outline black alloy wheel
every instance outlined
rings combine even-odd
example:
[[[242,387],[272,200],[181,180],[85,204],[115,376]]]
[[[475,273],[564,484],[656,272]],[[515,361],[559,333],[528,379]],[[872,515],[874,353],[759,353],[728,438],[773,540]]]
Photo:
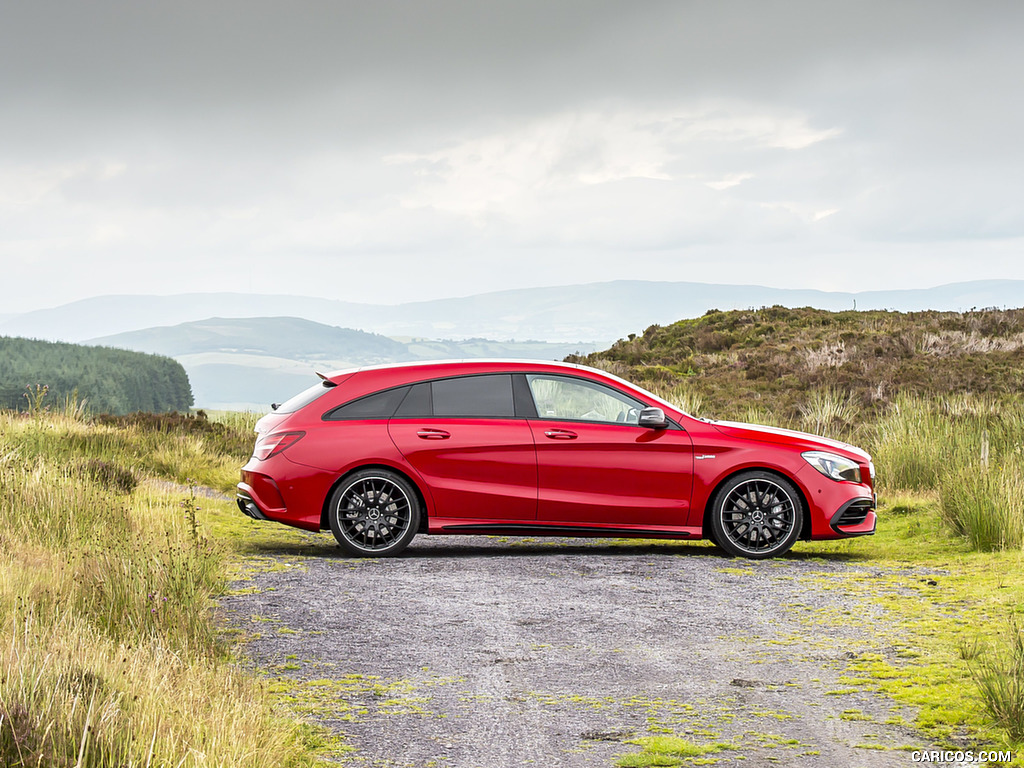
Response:
[[[716,496],[711,515],[712,539],[729,554],[745,558],[760,559],[781,555],[788,551],[800,535],[803,521],[803,506],[799,494],[790,482],[772,473],[757,471],[748,471],[735,476]]]
[[[421,512],[418,497],[408,481],[390,470],[361,470],[345,479],[332,495],[329,506],[329,521],[332,532],[341,548],[350,555],[383,557],[396,555],[406,548],[418,530]]]

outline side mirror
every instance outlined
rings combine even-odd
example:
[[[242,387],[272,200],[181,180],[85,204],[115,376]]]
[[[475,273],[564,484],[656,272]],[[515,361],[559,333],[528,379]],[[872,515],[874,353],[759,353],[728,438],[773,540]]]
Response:
[[[655,407],[649,407],[641,410],[639,415],[638,426],[654,429],[662,429],[668,426],[668,421],[664,412],[661,408]]]

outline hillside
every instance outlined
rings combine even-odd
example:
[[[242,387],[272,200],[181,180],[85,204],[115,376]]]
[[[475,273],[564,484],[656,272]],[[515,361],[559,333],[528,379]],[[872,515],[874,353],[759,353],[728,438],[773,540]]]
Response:
[[[37,387],[47,387],[44,405],[63,404],[67,397],[76,394],[79,401],[86,400],[91,411],[121,414],[137,411],[162,412],[187,410],[193,403],[192,391],[185,370],[179,363],[166,357],[116,349],[15,338],[0,337],[0,408],[25,409],[30,405],[24,394],[40,392]]]
[[[734,417],[753,407],[769,409],[781,417],[794,417],[811,392],[826,392],[865,408],[878,409],[903,391],[928,397],[968,393],[998,396],[1024,393],[1024,309],[957,312],[826,311],[808,308],[792,309],[778,307],[726,312],[711,310],[701,317],[649,328],[641,334],[617,341],[610,349],[583,356],[570,356],[567,360],[596,366],[662,390],[674,389],[683,403],[700,404],[701,416]]]

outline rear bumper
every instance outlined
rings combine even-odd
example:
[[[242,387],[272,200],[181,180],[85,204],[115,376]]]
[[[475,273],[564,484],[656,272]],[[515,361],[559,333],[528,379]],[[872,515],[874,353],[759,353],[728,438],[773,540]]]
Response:
[[[254,472],[242,470],[242,481],[236,485],[236,502],[240,510],[249,517],[258,520],[278,519],[287,515],[287,509],[277,484],[269,477]]]
[[[279,474],[284,479],[277,479],[257,470],[264,467],[252,460],[241,471],[241,480],[236,487],[236,503],[242,513],[256,520],[269,520],[311,531],[321,531],[321,511],[332,481],[329,473],[313,471],[313,476],[296,477],[286,471]],[[291,470],[296,466],[282,458],[275,470]],[[277,456],[270,461],[277,462]]]

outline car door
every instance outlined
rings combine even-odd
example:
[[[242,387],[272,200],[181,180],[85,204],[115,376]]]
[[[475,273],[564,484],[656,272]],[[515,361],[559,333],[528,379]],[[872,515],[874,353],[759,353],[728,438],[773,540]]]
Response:
[[[388,424],[390,436],[403,456],[425,481],[433,498],[438,517],[472,520],[535,521],[537,508],[537,465],[532,431],[526,418],[516,418],[512,390],[512,376],[508,374],[485,374],[448,378],[414,385]]]
[[[620,526],[684,526],[687,522],[692,484],[692,443],[686,431],[675,425],[658,430],[638,426],[639,411],[646,405],[620,390],[586,379],[562,375],[526,374],[539,416],[530,422],[537,450],[538,474],[538,522],[565,524],[602,524]]]

